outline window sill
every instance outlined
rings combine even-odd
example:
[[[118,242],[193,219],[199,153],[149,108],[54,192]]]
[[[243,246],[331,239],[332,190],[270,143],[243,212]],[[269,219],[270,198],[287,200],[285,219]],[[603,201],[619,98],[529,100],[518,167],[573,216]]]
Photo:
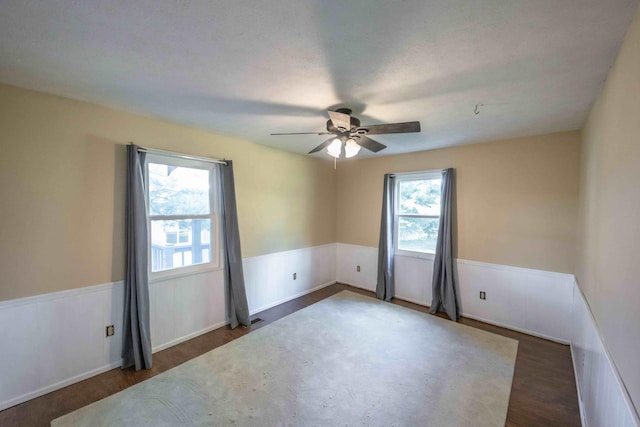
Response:
[[[430,260],[434,260],[435,256],[435,253],[423,252],[403,250],[396,250],[393,255],[397,256],[415,258]]]
[[[197,266],[193,268],[188,267],[162,271],[149,274],[149,283],[151,284],[168,280],[177,279],[190,276],[223,270],[223,268],[218,266],[213,266],[207,265],[205,266]]]

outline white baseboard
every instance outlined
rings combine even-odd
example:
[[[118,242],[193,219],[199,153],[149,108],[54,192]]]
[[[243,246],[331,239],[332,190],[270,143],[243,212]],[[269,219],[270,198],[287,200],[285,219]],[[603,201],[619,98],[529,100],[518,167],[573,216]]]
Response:
[[[534,336],[567,345],[570,344],[571,341],[559,339],[555,337],[538,333],[538,332],[512,326],[500,323],[493,320],[484,318],[477,316],[462,313],[462,316],[471,319],[483,322],[489,324],[508,329]],[[428,308],[430,305],[423,301],[395,294],[394,299],[400,300],[416,304]],[[363,289],[370,290],[370,289],[354,285],[348,283],[340,282],[345,284]]]
[[[346,285],[357,288],[373,292],[375,292],[375,290],[365,286],[347,282],[348,281],[340,280],[335,283],[340,283]]]
[[[397,299],[408,302],[418,305],[428,308],[431,306],[422,301],[417,300],[412,298],[408,298],[400,295],[396,295],[395,297],[394,295],[394,299]]]
[[[463,313],[462,314],[463,317],[479,321],[485,323],[522,333],[566,345],[570,344],[569,340],[564,340],[556,337],[543,334],[533,331],[527,329],[521,328],[516,327],[480,317]]]
[[[5,401],[0,403],[0,410],[5,409],[44,395],[57,390],[100,374],[119,367],[120,367],[122,362],[118,361],[75,376],[27,393]]]
[[[334,284],[337,282],[335,280],[317,286],[308,290],[300,292],[291,296],[274,302],[262,307],[256,309],[251,311],[250,314],[254,315],[271,308],[284,303],[311,293]]]
[[[152,352],[155,353],[171,347],[194,338],[224,326],[228,324],[228,320],[224,320],[226,321],[219,322],[206,328],[193,332],[163,344],[156,346],[152,348]]]

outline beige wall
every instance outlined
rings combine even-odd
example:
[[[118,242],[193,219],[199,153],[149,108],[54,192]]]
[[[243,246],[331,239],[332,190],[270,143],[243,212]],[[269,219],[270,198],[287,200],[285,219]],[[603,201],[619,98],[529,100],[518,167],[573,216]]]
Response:
[[[123,278],[124,260],[124,228],[125,144],[132,141],[139,145],[206,156],[230,158],[234,161],[243,256],[246,257],[334,242],[335,238],[334,173],[332,163],[289,153],[191,128],[67,99],[0,85],[0,128],[1,132],[0,181],[0,300],[9,299],[115,281]]]
[[[72,100],[0,85],[0,127],[2,131],[2,155],[0,159],[0,270],[2,274],[0,300],[4,300],[119,280],[123,277],[125,144],[131,140],[139,145],[234,160],[243,253],[247,257],[337,241],[376,247],[378,242],[382,175],[386,173],[453,167],[457,169],[458,189],[457,227],[459,238],[457,258],[571,273],[574,265],[579,136],[571,132],[340,163],[335,173],[330,162],[280,151],[208,132]]]
[[[581,169],[579,245],[576,275],[593,313],[598,327],[605,343],[636,407],[640,407],[640,257],[640,9],[626,35],[614,66],[582,132],[583,148]]]
[[[576,131],[549,135],[486,143],[399,155],[362,159],[338,165],[336,234],[338,242],[377,247],[379,235],[383,174],[454,167],[457,175],[457,226],[458,244],[456,258],[552,271],[573,273],[574,263],[578,187],[579,135]]]

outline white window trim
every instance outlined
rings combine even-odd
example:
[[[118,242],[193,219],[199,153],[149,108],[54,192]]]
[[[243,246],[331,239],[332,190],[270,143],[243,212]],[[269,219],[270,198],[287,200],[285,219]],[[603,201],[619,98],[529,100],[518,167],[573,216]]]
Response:
[[[221,227],[221,197],[216,197],[216,189],[220,190],[219,175],[217,171],[218,165],[208,162],[159,154],[147,154],[145,161],[145,194],[147,213],[148,259],[148,272],[150,284],[165,279],[183,277],[209,271],[222,270],[222,247],[221,240],[222,236]],[[167,216],[149,215],[149,173],[148,166],[149,162],[174,166],[209,170],[209,191],[210,213],[202,215],[175,215]],[[210,245],[211,261],[204,263],[152,272],[152,260],[151,221],[161,219],[200,219],[211,219],[210,236]]]
[[[400,182],[414,180],[442,179],[442,169],[436,169],[438,170],[433,170],[404,173],[398,173],[394,174],[395,178],[393,192],[394,190],[394,230],[393,234],[394,238],[394,255],[399,256],[433,260],[435,257],[435,252],[415,251],[398,249],[398,236],[399,218],[402,216],[409,216],[429,218],[440,217],[440,215],[436,216],[428,215],[421,215],[417,214],[413,215],[399,214],[399,203],[400,199],[399,194],[399,190]]]

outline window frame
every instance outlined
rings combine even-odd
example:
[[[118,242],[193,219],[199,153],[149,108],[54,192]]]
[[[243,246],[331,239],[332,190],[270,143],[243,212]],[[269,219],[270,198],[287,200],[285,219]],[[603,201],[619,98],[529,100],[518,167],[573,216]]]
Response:
[[[441,215],[405,214],[400,214],[400,183],[408,181],[429,180],[442,179],[442,168],[436,170],[432,170],[404,173],[398,173],[394,174],[395,178],[394,183],[394,216],[393,233],[394,255],[399,256],[418,258],[433,260],[435,257],[435,252],[431,252],[414,250],[399,249],[398,245],[399,231],[399,222],[401,217],[420,218],[436,218],[440,221]]]
[[[150,282],[165,279],[186,276],[207,271],[213,271],[222,269],[221,198],[219,176],[218,169],[219,165],[209,162],[193,159],[185,159],[163,154],[149,153],[145,159],[145,198],[147,214],[148,260],[148,273]],[[177,215],[151,215],[150,211],[149,190],[149,163],[205,170],[209,171],[209,214]],[[211,220],[210,233],[210,261],[206,262],[156,271],[152,271],[152,242],[151,225],[153,220],[184,220],[207,219]]]

